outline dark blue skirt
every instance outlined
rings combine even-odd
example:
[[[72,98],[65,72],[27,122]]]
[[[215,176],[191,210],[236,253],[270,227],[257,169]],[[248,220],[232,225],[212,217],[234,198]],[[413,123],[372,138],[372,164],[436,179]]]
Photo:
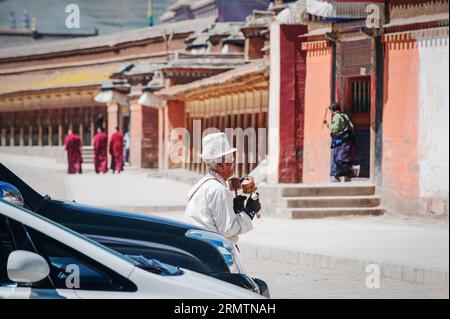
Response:
[[[353,154],[354,148],[354,142],[350,139],[338,140],[340,141],[333,140],[332,147],[332,154],[331,169],[330,176],[338,177],[342,176],[351,177],[353,176],[352,166],[354,163],[354,158]]]

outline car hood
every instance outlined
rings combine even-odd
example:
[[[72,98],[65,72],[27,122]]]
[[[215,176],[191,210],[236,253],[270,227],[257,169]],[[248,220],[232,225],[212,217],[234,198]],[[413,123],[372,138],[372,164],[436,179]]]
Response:
[[[121,217],[129,219],[144,221],[166,225],[181,228],[187,230],[191,229],[195,229],[202,230],[203,228],[189,224],[181,222],[166,218],[153,215],[148,215],[132,213],[120,210],[110,209],[112,208],[99,207],[67,201],[60,201],[52,200],[53,204],[58,204],[56,205],[63,206],[71,210],[76,211],[95,214],[99,214],[109,216]]]
[[[157,275],[136,267],[129,279],[133,281],[138,287],[139,297],[146,298],[171,299],[266,299],[266,298],[248,290],[205,275],[188,270],[183,269],[183,275],[177,276],[165,276]],[[157,288],[157,295],[155,298],[155,288]]]

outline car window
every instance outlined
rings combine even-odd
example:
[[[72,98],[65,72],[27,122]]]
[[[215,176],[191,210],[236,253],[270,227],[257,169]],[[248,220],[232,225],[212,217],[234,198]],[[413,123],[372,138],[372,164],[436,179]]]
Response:
[[[39,254],[45,258],[50,266],[50,277],[53,284],[57,289],[77,289],[84,290],[133,292],[138,289],[132,282],[116,273],[100,263],[61,243],[46,235],[27,227],[27,231],[31,238]]]
[[[7,262],[9,254],[14,250],[12,239],[8,230],[6,223],[6,218],[0,215],[0,286],[2,285],[11,283],[8,277],[7,272]]]
[[[25,230],[24,226],[20,223],[12,219],[0,216],[0,285],[9,285],[13,284],[17,286],[25,286],[42,289],[53,289],[53,286],[48,278],[30,285],[26,284],[16,284],[9,279],[7,272],[7,263],[9,255],[14,251],[19,250],[27,251],[37,253],[31,240]]]

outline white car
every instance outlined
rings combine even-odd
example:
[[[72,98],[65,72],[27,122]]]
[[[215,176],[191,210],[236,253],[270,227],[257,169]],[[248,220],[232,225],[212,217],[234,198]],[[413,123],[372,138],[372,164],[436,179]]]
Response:
[[[207,276],[161,263],[155,260],[149,260],[139,256],[124,256],[62,226],[18,206],[0,200],[0,298],[73,298],[77,299],[108,298],[124,299],[129,298],[139,299],[144,298],[171,299],[228,299],[232,298],[245,299],[264,299],[263,297],[247,290]]]

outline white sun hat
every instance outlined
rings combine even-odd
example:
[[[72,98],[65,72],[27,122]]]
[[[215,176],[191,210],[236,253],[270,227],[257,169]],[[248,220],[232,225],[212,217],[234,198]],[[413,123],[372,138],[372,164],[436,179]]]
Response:
[[[235,149],[237,148],[232,148],[225,134],[226,133],[215,133],[207,135],[203,138],[202,145],[202,154],[199,156],[204,160],[214,160],[233,153],[239,150]]]

